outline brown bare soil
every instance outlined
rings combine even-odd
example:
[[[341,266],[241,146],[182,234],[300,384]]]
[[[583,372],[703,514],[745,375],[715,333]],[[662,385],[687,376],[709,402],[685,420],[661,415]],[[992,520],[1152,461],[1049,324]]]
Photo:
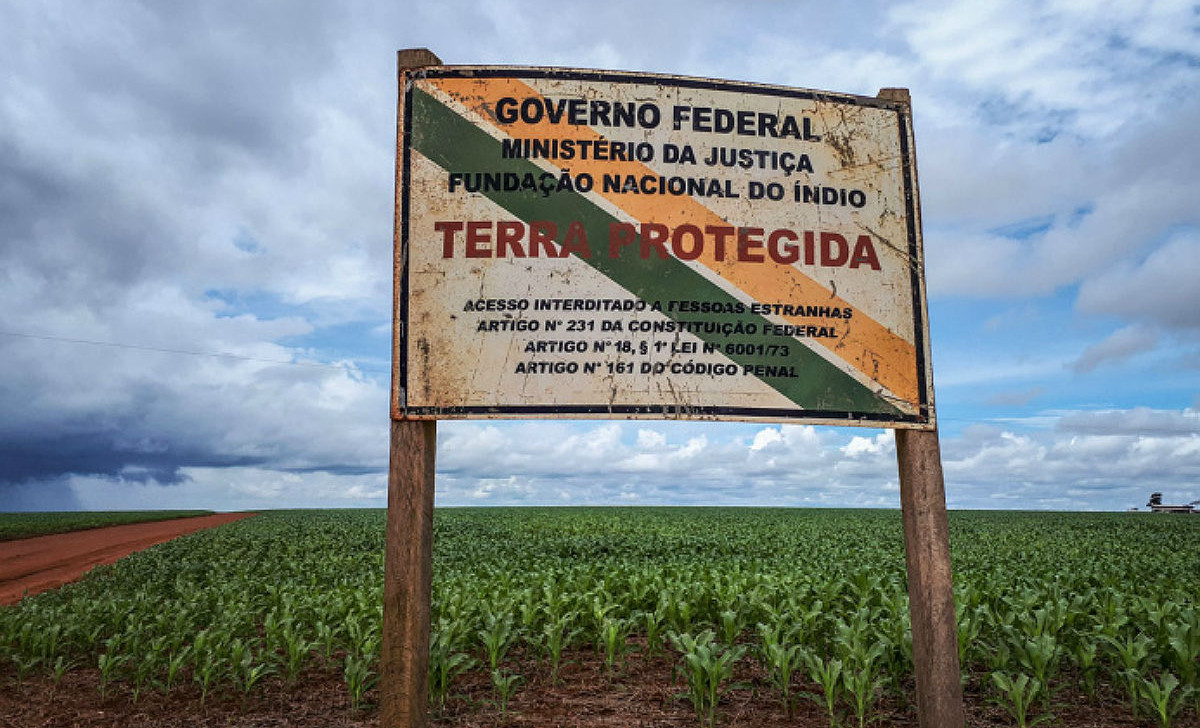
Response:
[[[202,703],[198,687],[186,683],[165,696],[147,687],[135,702],[129,684],[110,685],[101,698],[97,670],[71,670],[56,686],[48,675],[28,678],[19,686],[12,666],[0,666],[0,726],[7,728],[205,728],[215,726],[239,728],[374,728],[379,725],[378,690],[368,692],[366,708],[352,708],[338,668],[330,664],[327,669],[310,671],[290,687],[274,676],[246,697],[226,689],[213,693]],[[632,654],[624,665],[612,671],[591,651],[580,651],[563,666],[558,684],[551,681],[545,664],[526,663],[509,665],[526,677],[502,716],[486,671],[477,670],[459,678],[445,707],[434,710],[432,728],[700,728],[679,680],[673,682],[674,656]],[[718,710],[717,728],[827,728],[830,724],[822,707],[802,698],[790,719],[749,660],[744,660],[734,682],[742,683],[726,694]],[[1058,690],[1052,711],[1055,718],[1044,725],[1072,728],[1139,728],[1153,725],[1143,710],[1141,721],[1132,719],[1128,706],[1113,692],[1101,692],[1098,705],[1066,685]],[[916,728],[915,706],[895,696],[885,698],[869,713],[867,725],[883,728]],[[974,728],[1002,728],[1016,723],[984,695],[966,694],[967,723]],[[1178,728],[1200,728],[1194,712],[1189,708],[1172,724]],[[858,726],[857,720],[843,709],[838,726]],[[815,685],[797,682],[797,690],[819,692]]]
[[[78,579],[97,566],[110,564],[132,553],[192,532],[233,522],[254,515],[250,513],[229,513],[116,526],[0,542],[0,605],[16,605],[26,594],[32,595],[55,588]]]

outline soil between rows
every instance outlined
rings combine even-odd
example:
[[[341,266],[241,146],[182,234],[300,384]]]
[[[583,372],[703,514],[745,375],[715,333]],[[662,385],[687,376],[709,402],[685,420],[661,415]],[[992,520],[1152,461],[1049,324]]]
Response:
[[[206,728],[217,726],[232,728],[374,728],[380,725],[377,689],[367,692],[365,708],[353,708],[339,670],[333,665],[304,673],[294,686],[272,676],[247,697],[226,688],[201,701],[199,687],[185,682],[165,695],[148,688],[135,701],[129,684],[110,684],[102,698],[99,691],[99,672],[94,669],[73,669],[56,686],[48,675],[29,677],[20,685],[11,666],[0,666],[0,724],[7,728]],[[433,711],[432,728],[697,728],[701,725],[684,694],[686,689],[673,674],[676,656],[631,654],[622,667],[607,670],[602,657],[588,649],[571,654],[555,684],[544,663],[509,664],[524,677],[502,716],[488,674],[478,669],[459,677],[444,709]],[[776,693],[767,687],[752,660],[743,660],[733,681],[740,684],[726,694],[719,706],[716,728],[826,728],[831,725],[822,705],[800,698],[792,718],[785,715]],[[1068,728],[1133,728],[1154,725],[1143,710],[1142,720],[1133,720],[1127,704],[1110,688],[1102,688],[1098,704],[1085,698],[1065,679],[1056,695],[1049,726]],[[917,728],[915,705],[888,695],[871,710],[866,725],[882,728]],[[975,728],[998,728],[1016,723],[987,696],[970,692],[965,696],[967,724]],[[1172,724],[1177,728],[1200,728],[1195,713],[1189,709]],[[858,726],[857,720],[842,707],[838,726]],[[797,682],[796,690],[820,693],[816,685]]]
[[[27,594],[31,596],[63,585],[78,579],[95,567],[110,564],[132,553],[193,532],[233,522],[255,515],[251,513],[227,513],[114,526],[0,542],[0,606],[16,604]]]

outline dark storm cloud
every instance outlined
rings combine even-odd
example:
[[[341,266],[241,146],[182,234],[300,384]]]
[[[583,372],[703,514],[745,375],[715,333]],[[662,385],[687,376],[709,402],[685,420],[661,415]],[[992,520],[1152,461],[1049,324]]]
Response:
[[[290,321],[221,316],[221,307],[203,293],[221,286],[253,291],[271,287],[280,270],[294,275],[299,266],[287,254],[296,244],[273,221],[293,218],[299,201],[263,189],[265,179],[301,181],[313,162],[313,139],[323,111],[311,92],[326,80],[347,17],[339,5],[306,2],[169,4],[149,3],[31,4],[5,10],[0,35],[6,81],[0,81],[0,356],[0,478],[10,498],[39,482],[58,491],[65,475],[94,475],[134,482],[179,483],[184,468],[271,464],[287,468],[369,469],[379,458],[357,443],[371,440],[368,402],[386,397],[377,385],[343,370],[298,370],[149,352],[144,347],[234,354],[288,362],[297,353],[264,342],[312,329]],[[304,444],[322,424],[351,435],[332,451]],[[234,235],[255,234],[280,253],[258,257],[235,246]],[[379,170],[384,200],[389,182],[386,163]],[[86,342],[110,342],[135,348],[107,349]],[[330,263],[317,259],[315,265],[328,280]],[[380,236],[385,242],[389,219],[381,215]],[[344,407],[322,404],[323,394]]]
[[[6,416],[0,423],[0,485],[17,485],[40,481],[51,483],[70,475],[95,475],[127,482],[179,483],[186,479],[182,469],[263,466],[292,472],[375,473],[386,467],[386,389],[346,368],[302,366],[84,346],[89,356],[75,356],[77,349],[64,342],[0,339],[0,392]],[[40,362],[40,372],[29,372],[27,362]]]
[[[0,512],[49,511],[79,510],[82,506],[81,502],[66,478],[50,482],[40,481],[23,484],[10,484],[0,485]]]
[[[188,480],[180,469],[188,467],[221,467],[259,465],[266,459],[261,457],[224,457],[207,450],[183,447],[177,442],[160,442],[139,447],[122,434],[84,431],[53,436],[40,435],[26,439],[10,438],[0,443],[0,485],[12,485],[36,481],[50,481],[64,475],[98,475],[133,482],[153,482],[163,485],[174,485]]]

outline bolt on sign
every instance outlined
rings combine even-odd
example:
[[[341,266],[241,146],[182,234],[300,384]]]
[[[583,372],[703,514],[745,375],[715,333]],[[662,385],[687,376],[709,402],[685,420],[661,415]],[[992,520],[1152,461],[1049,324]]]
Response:
[[[399,419],[533,416],[769,420],[921,428],[934,427],[913,137],[907,104],[890,100],[772,86],[657,75],[537,68],[439,66],[406,75],[398,203],[396,371],[392,415]]]

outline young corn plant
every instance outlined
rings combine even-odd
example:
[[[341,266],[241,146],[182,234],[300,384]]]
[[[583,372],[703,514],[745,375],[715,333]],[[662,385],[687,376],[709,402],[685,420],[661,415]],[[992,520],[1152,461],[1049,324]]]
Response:
[[[99,689],[102,700],[105,696],[107,687],[112,681],[116,675],[118,669],[132,658],[128,655],[117,654],[114,650],[99,655],[97,659],[97,664],[100,674]]]
[[[905,687],[906,680],[912,673],[912,657],[913,651],[910,621],[906,601],[898,606],[893,607],[890,618],[884,620],[874,628],[874,641],[882,647],[881,669],[886,676],[886,683],[891,692],[907,703],[908,693]]]
[[[333,627],[324,621],[318,620],[315,626],[316,638],[316,644],[320,649],[320,654],[327,664],[332,661],[335,644],[336,632]]]
[[[1044,708],[1048,710],[1052,696],[1050,680],[1056,671],[1063,651],[1053,634],[1044,632],[1036,636],[1017,642],[1014,650],[1018,663],[1029,672],[1036,683],[1042,686],[1041,695]]]
[[[1102,638],[1111,647],[1116,664],[1115,673],[1124,680],[1133,715],[1137,719],[1139,710],[1138,686],[1150,657],[1150,652],[1154,642],[1144,634],[1139,633],[1129,636],[1122,640],[1107,636]]]
[[[28,675],[42,662],[41,658],[35,655],[14,654],[10,657],[16,668],[17,680],[18,686],[23,685],[24,678]]]
[[[605,665],[609,672],[613,670],[618,659],[623,663],[628,646],[628,638],[633,626],[632,621],[618,618],[606,618],[601,630],[601,637],[605,652]]]
[[[1129,621],[1128,606],[1125,595],[1118,591],[1110,590],[1105,590],[1098,595],[1097,608],[1093,616],[1095,631],[1107,638],[1116,639]]]
[[[873,613],[868,607],[862,607],[851,616],[850,622],[837,621],[834,642],[835,652],[843,664],[842,680],[847,700],[860,726],[864,724],[867,710],[875,704],[877,691],[882,683],[883,658],[888,648],[887,644],[876,639],[877,631],[872,628]]]
[[[570,596],[560,581],[556,579],[543,582],[542,587],[541,608],[545,616],[545,621],[553,622],[571,610]]]
[[[805,650],[803,658],[811,679],[822,687],[822,695],[807,693],[803,694],[826,709],[831,728],[837,725],[837,706],[839,702],[842,683],[841,678],[843,664],[840,660],[832,658],[826,659]]]
[[[605,623],[611,619],[610,615],[619,609],[619,603],[610,600],[612,596],[605,593],[603,597],[599,596],[593,596],[589,614],[590,618],[589,633],[594,639],[597,646],[602,648],[604,639],[603,632]]]
[[[200,704],[204,705],[210,690],[215,683],[221,671],[221,666],[218,658],[210,653],[206,653],[202,657],[198,657],[193,670],[193,680],[199,685],[201,692]]]
[[[372,658],[368,655],[346,654],[343,669],[343,675],[349,694],[352,708],[356,710],[361,709],[365,704],[364,698],[366,693],[375,686],[378,680],[378,673],[371,669]]]
[[[63,633],[63,627],[59,624],[54,624],[47,628],[37,633],[36,642],[36,652],[45,664],[50,664],[52,657],[58,654],[58,649]]]
[[[956,617],[959,664],[965,678],[969,671],[973,649],[986,623],[988,611],[985,607],[977,606],[970,610],[965,603],[956,603]]]
[[[882,681],[879,664],[884,649],[883,645],[877,644],[865,651],[843,654],[845,660],[841,678],[846,692],[846,697],[860,728],[865,725],[867,713],[874,706]]]
[[[868,606],[882,590],[881,586],[883,577],[879,575],[866,570],[858,570],[847,577],[846,582],[848,597],[857,609]]]
[[[349,641],[348,651],[365,657],[376,653],[381,641],[380,627],[381,619],[372,617],[364,613],[347,618],[345,625]]]
[[[438,631],[433,633],[431,640],[429,675],[429,692],[431,705],[438,712],[443,711],[450,692],[450,688],[454,678],[472,668],[478,662],[466,653],[454,651],[453,636],[446,631]]]
[[[668,638],[672,644],[682,655],[682,669],[688,685],[688,696],[701,724],[710,728],[715,727],[717,703],[729,688],[727,684],[732,675],[736,664],[746,652],[747,646],[725,646],[715,643],[715,633],[711,630],[706,630],[699,635],[669,633]]]
[[[192,653],[192,645],[184,645],[177,650],[168,654],[166,665],[166,674],[162,686],[162,692],[167,693],[171,690],[179,676],[181,670],[187,663]]]
[[[1053,715],[1046,713],[1030,719],[1030,708],[1037,699],[1043,687],[1038,680],[1022,673],[1013,676],[997,671],[990,674],[991,680],[1000,693],[995,701],[1012,716],[1017,728],[1029,728],[1045,721],[1053,719]]]
[[[558,683],[563,651],[579,636],[581,630],[572,626],[576,613],[570,612],[545,623],[542,628],[541,645],[548,659],[552,683]]]
[[[793,641],[803,644],[809,641],[810,637],[816,633],[826,613],[825,603],[819,599],[813,602],[804,604],[797,601],[789,600],[786,614],[789,625],[789,631],[792,636]]]
[[[746,626],[745,622],[742,616],[738,611],[730,609],[721,611],[718,615],[718,620],[720,631],[720,637],[723,643],[729,645],[734,645]]]
[[[1090,698],[1096,698],[1096,684],[1099,667],[1097,660],[1098,648],[1096,643],[1088,639],[1082,639],[1075,643],[1070,652],[1071,656],[1083,679],[1083,685],[1086,695]]]
[[[1155,628],[1154,633],[1162,634],[1166,632],[1167,626],[1177,621],[1177,615],[1182,606],[1174,601],[1162,601],[1154,598],[1144,597],[1139,597],[1137,602],[1140,606],[1139,610],[1144,619]]]
[[[221,661],[216,650],[212,649],[194,650],[193,679],[201,688],[201,705],[205,703],[208,693],[220,674],[222,669]]]
[[[248,647],[232,656],[231,677],[235,685],[242,693],[243,701],[247,699],[256,686],[266,677],[276,671],[275,667],[259,655],[257,655]]]
[[[271,637],[280,651],[280,661],[287,684],[294,685],[311,651],[317,647],[319,643],[305,639],[303,635],[295,626],[292,621],[288,620],[281,627],[276,634]]]
[[[509,702],[516,691],[517,685],[524,680],[519,674],[493,669],[490,674],[496,699],[496,703],[500,718],[504,719],[507,714]]]
[[[542,613],[541,607],[537,600],[538,595],[531,586],[521,590],[517,597],[517,611],[520,616],[519,630],[525,634],[534,634]]]
[[[1176,692],[1180,685],[1178,678],[1170,672],[1165,672],[1157,679],[1147,677],[1141,678],[1136,685],[1139,700],[1150,709],[1151,714],[1160,728],[1170,728],[1174,719],[1183,708],[1191,691],[1190,687],[1186,686]]]
[[[73,668],[76,664],[74,660],[68,660],[64,655],[59,654],[51,668],[52,684],[56,687],[60,684],[66,672]]]
[[[672,594],[666,604],[666,618],[671,630],[678,634],[685,634],[691,630],[695,616],[692,603],[685,594]]]
[[[759,651],[760,659],[773,687],[778,690],[786,716],[792,717],[794,709],[794,699],[791,693],[792,676],[802,667],[802,646],[798,644],[787,644],[780,635],[781,630],[759,622],[758,629],[761,639]]]
[[[1192,608],[1183,609],[1182,620],[1167,627],[1167,639],[1168,649],[1167,656],[1173,667],[1178,672],[1180,683],[1187,688],[1196,688],[1197,667],[1200,662],[1200,620]]]
[[[150,681],[152,676],[159,668],[159,663],[161,658],[157,652],[153,651],[149,651],[143,655],[137,662],[133,672],[133,682],[132,701],[136,703],[142,691]]]
[[[484,649],[490,669],[495,672],[506,655],[515,638],[513,630],[513,617],[511,613],[504,612],[499,616],[490,612],[485,615],[484,628],[477,631],[477,636]]]
[[[994,644],[990,645],[986,653],[985,661],[988,669],[993,672],[1002,671],[1011,667],[1013,659],[1013,650],[1007,638],[1002,636],[997,638]]]
[[[646,639],[646,654],[653,657],[663,647],[663,632],[666,620],[665,608],[661,602],[656,609],[639,612],[634,619],[640,619],[642,629]]]
[[[249,645],[239,637],[234,637],[226,646],[227,653],[225,657],[229,665],[230,676],[233,677],[237,666],[251,653]]]

